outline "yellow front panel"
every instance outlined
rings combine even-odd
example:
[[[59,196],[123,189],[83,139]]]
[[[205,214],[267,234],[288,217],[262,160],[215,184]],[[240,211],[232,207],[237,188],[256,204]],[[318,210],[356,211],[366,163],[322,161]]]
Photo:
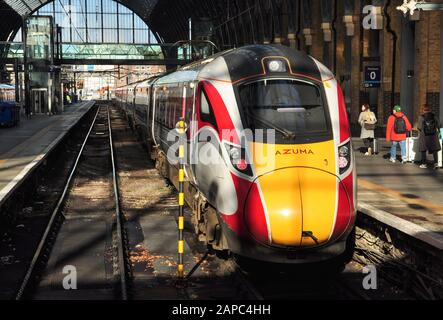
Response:
[[[302,208],[300,196],[298,173],[297,168],[279,170],[263,176],[258,179],[263,193],[270,224],[273,244],[285,246],[299,246],[301,242],[302,224]]]
[[[336,176],[317,170],[305,168],[300,168],[299,171],[301,196],[303,204],[303,231],[311,231],[318,240],[319,244],[326,242],[329,238],[333,228],[335,213],[337,190],[336,192],[337,180]],[[308,246],[317,244],[312,238],[304,236],[302,245]]]
[[[305,145],[277,145],[254,143],[250,145],[252,152],[254,165],[258,179],[264,198],[269,220],[273,244],[291,246],[308,245],[316,245],[312,238],[302,238],[302,231],[311,231],[320,243],[328,240],[334,223],[336,199],[336,169],[334,141],[330,141]]]

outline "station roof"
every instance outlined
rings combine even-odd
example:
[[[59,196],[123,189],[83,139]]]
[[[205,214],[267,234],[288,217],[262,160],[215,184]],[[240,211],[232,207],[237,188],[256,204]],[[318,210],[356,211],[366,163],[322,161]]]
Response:
[[[7,41],[11,33],[12,32],[17,30],[22,24],[22,18],[31,14],[46,4],[54,0],[0,0],[0,41]],[[138,15],[149,25],[149,17],[154,8],[159,0],[116,0],[127,7]]]
[[[3,0],[6,4],[10,6],[17,14],[21,16],[25,16],[29,15],[44,5],[54,0]],[[116,1],[125,5],[143,18],[147,18],[153,7],[158,0],[120,0]]]

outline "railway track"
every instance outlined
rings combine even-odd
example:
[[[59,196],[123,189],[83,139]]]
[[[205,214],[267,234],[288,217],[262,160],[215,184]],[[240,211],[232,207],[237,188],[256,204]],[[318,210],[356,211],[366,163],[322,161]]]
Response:
[[[71,292],[75,292],[75,296],[81,297],[85,290],[92,296],[108,298],[128,299],[128,275],[130,271],[127,262],[124,227],[123,229],[124,218],[120,210],[120,203],[110,115],[108,106],[99,106],[97,112],[79,151],[75,162],[41,239],[16,295],[15,299],[31,298],[70,297]],[[63,280],[66,266],[76,267],[75,282],[70,278],[71,287],[66,288]],[[98,264],[100,270],[93,269],[94,261],[105,262]],[[97,248],[104,248],[101,253]],[[95,248],[92,253],[90,248]]]
[[[241,285],[244,291],[250,299],[257,300],[315,300],[319,299],[336,300],[371,300],[371,297],[363,289],[357,272],[349,272],[352,267],[348,266],[344,272],[339,274],[333,273],[325,273],[325,270],[318,269],[313,271],[308,268],[296,266],[290,268],[274,266],[257,262],[253,271],[250,265],[245,269],[242,263],[238,263],[235,259],[231,259],[227,262],[233,271],[235,278]]]

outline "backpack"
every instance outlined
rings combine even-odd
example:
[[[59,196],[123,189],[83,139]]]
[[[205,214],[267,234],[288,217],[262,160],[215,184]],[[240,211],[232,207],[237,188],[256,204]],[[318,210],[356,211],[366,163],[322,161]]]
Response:
[[[394,132],[397,134],[405,134],[407,131],[406,122],[404,118],[404,116],[400,116],[402,117],[396,117],[394,124]]]
[[[433,117],[428,117],[424,119],[423,128],[423,130],[426,136],[430,136],[434,135],[437,131],[437,127],[436,122],[434,117],[432,116]]]

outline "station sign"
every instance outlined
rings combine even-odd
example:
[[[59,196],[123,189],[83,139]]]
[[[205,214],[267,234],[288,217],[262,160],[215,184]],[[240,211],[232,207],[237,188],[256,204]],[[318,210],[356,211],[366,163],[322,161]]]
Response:
[[[379,88],[381,85],[381,66],[365,66],[364,69],[364,86],[367,88]]]

